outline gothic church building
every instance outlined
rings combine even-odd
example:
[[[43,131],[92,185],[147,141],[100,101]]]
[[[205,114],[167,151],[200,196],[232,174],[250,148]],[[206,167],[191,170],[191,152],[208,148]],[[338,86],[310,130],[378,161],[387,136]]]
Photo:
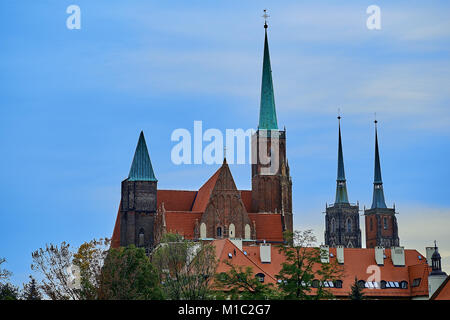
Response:
[[[222,165],[197,191],[161,190],[157,188],[157,181],[152,165],[143,132],[141,132],[129,174],[127,179],[122,182],[120,203],[112,238],[112,247],[127,246],[132,244],[149,250],[160,242],[162,236],[166,233],[179,233],[186,239],[199,240],[210,240],[226,238],[239,239],[248,244],[257,242],[280,243],[285,242],[283,231],[293,231],[292,194],[292,185],[286,153],[286,131],[278,129],[267,34],[267,26],[265,22],[265,36],[259,121],[258,129],[252,137],[252,156],[256,157],[251,166],[252,190],[238,190],[225,158]],[[259,157],[261,146],[270,158],[272,150],[277,150],[277,164],[274,170],[268,170],[268,164]]]

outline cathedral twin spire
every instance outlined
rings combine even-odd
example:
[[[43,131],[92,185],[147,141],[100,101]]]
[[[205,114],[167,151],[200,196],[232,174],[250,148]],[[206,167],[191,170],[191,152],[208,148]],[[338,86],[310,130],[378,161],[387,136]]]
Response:
[[[375,152],[374,175],[374,182],[373,197],[371,209],[380,208],[387,208],[385,201],[383,189],[383,185],[381,173],[381,169],[379,153],[377,131],[377,120],[375,120]],[[341,117],[338,115],[339,123],[339,134],[338,157],[338,163],[337,180],[336,195],[335,204],[349,203],[348,198],[346,184],[344,165],[342,144],[340,122]]]
[[[374,182],[373,199],[371,209],[380,208],[387,208],[384,197],[382,177],[381,176],[381,170],[379,154],[378,146],[377,129],[377,120],[375,120],[375,159],[374,178]]]
[[[341,136],[340,121],[341,117],[339,116],[338,115],[339,125],[339,135],[338,158],[338,163],[337,180],[336,195],[335,204],[347,204],[349,203],[346,185],[346,180],[345,175],[343,155],[342,142]]]

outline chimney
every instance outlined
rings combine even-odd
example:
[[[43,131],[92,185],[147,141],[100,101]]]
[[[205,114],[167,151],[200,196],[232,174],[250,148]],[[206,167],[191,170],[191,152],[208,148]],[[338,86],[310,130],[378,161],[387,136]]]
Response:
[[[242,239],[234,238],[229,238],[229,239],[235,246],[239,248],[240,252],[241,251],[243,250],[242,245]]]
[[[430,267],[432,266],[432,259],[431,259],[433,254],[435,250],[435,248],[433,247],[426,247],[426,256],[427,262]]]
[[[375,258],[377,265],[384,265],[384,248],[381,246],[376,246],[375,249]]]
[[[391,247],[391,259],[394,266],[405,266],[405,258],[404,247]]]
[[[327,245],[321,245],[320,248],[320,258],[322,263],[329,263],[329,246]]]
[[[270,243],[261,243],[260,246],[260,258],[262,263],[271,263],[271,247]]]
[[[338,245],[336,248],[337,260],[339,264],[344,264],[344,246],[342,245]]]

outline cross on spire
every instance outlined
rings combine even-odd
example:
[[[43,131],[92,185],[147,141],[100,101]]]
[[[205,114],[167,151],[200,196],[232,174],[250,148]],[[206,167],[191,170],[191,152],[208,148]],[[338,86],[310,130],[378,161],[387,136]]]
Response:
[[[264,19],[264,28],[267,28],[268,27],[267,22],[267,18],[271,17],[267,14],[267,10],[266,9],[262,10],[264,11],[264,14],[262,16]]]

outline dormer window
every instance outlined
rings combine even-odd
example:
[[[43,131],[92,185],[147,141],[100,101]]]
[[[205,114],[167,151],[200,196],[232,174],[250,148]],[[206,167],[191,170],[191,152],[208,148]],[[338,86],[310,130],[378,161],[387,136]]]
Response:
[[[265,276],[263,273],[258,273],[254,276],[262,283],[264,282]]]
[[[217,237],[222,237],[222,228],[221,227],[217,227]]]

